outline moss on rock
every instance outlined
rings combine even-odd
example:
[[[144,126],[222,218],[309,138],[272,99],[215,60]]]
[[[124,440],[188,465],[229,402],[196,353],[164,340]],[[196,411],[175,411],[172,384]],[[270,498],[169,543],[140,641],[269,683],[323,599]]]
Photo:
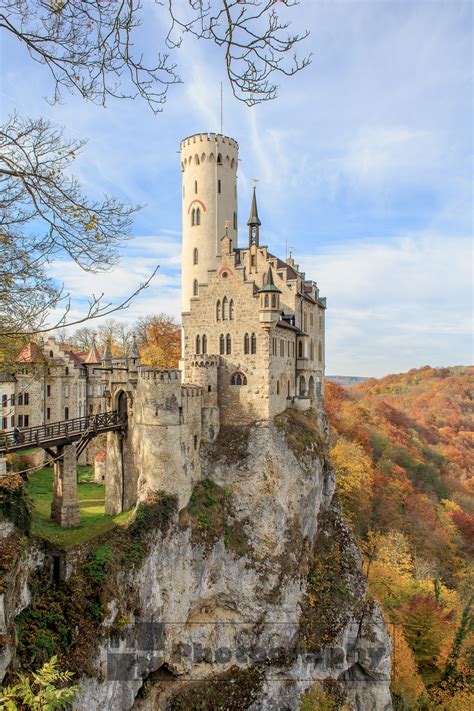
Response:
[[[302,648],[308,651],[316,652],[325,647],[334,645],[339,635],[351,617],[357,616],[362,610],[365,600],[366,582],[361,569],[357,550],[350,530],[343,521],[338,505],[334,505],[318,517],[319,531],[314,548],[312,561],[307,579],[307,586],[300,619],[299,642]]]
[[[13,473],[0,479],[0,518],[6,519],[12,522],[16,527],[29,535],[31,524],[32,502],[27,489],[26,483],[19,474]]]
[[[219,486],[209,479],[205,479],[194,487],[188,506],[180,512],[180,526],[184,528],[190,525],[192,530],[192,543],[201,544],[208,550],[219,540],[223,539],[225,547],[233,551],[240,556],[246,555],[251,549],[241,521],[236,520],[233,514],[232,499],[228,491]]]
[[[166,707],[167,711],[243,711],[251,706],[258,699],[263,677],[262,671],[255,666],[248,669],[241,669],[234,667],[222,674],[216,675],[211,679],[189,684],[179,691],[171,698]]]
[[[307,458],[312,457],[317,453],[321,455],[327,453],[327,446],[324,440],[319,423],[311,410],[304,412],[293,408],[289,408],[284,412],[278,415],[274,419],[274,424],[277,430],[285,436],[288,446],[298,460],[303,461]]]

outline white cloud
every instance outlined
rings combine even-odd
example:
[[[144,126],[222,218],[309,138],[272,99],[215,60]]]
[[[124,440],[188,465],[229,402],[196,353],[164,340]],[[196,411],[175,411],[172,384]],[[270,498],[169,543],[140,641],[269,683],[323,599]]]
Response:
[[[374,240],[335,245],[318,255],[302,255],[300,259],[308,277],[316,276],[322,293],[328,297],[327,325],[327,373],[378,376],[429,363],[435,365],[472,362],[472,243],[471,238],[424,234],[390,240]]]

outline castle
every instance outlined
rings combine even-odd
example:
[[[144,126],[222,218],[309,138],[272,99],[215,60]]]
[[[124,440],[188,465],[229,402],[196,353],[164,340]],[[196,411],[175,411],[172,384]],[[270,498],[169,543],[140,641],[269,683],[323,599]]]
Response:
[[[307,279],[293,259],[282,260],[272,254],[260,239],[261,226],[255,188],[251,205],[245,246],[239,246],[237,202],[238,145],[234,139],[219,134],[195,134],[183,140],[180,147],[182,179],[182,357],[179,370],[156,371],[140,366],[138,358],[104,360],[107,383],[105,394],[109,409],[127,410],[129,425],[126,434],[108,433],[106,471],[106,511],[115,513],[128,507],[152,491],[163,490],[177,494],[181,506],[187,505],[194,484],[201,478],[199,448],[203,440],[214,441],[221,426],[237,426],[270,419],[290,406],[306,409],[320,407],[323,393],[325,312],[326,300],[320,296],[316,282]]]
[[[41,350],[30,343],[18,358],[22,372],[17,377],[18,384],[34,379],[34,363],[47,360],[44,379],[30,387],[29,408],[34,400],[36,411],[26,423],[22,412],[22,426],[98,412],[116,410],[127,414],[127,430],[107,433],[106,474],[106,513],[115,514],[146,498],[150,492],[162,490],[178,495],[180,506],[186,506],[194,484],[201,478],[199,448],[202,441],[214,441],[222,426],[240,426],[271,419],[289,406],[305,409],[320,407],[323,395],[325,314],[326,300],[320,296],[316,282],[307,279],[292,258],[282,260],[272,254],[261,241],[261,226],[254,187],[245,243],[239,247],[237,201],[238,144],[233,139],[220,134],[204,133],[185,138],[180,145],[182,180],[182,356],[179,370],[157,370],[142,366],[136,348],[128,358],[112,358],[108,348],[101,357],[93,345],[89,353],[75,354],[60,348],[51,339]],[[60,475],[75,480],[75,457],[69,457],[71,471]],[[74,400],[74,415],[69,405]]]

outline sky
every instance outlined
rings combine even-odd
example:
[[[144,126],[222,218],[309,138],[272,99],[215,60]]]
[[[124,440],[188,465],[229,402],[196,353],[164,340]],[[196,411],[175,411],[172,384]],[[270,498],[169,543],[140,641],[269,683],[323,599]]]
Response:
[[[89,139],[87,146],[75,162],[74,171],[88,196],[95,197],[108,193],[144,206],[134,221],[133,237],[121,250],[121,260],[109,273],[86,274],[60,254],[51,266],[51,276],[64,283],[73,298],[73,315],[81,313],[88,295],[104,291],[109,301],[120,302],[160,264],[159,273],[128,309],[114,316],[132,322],[140,315],[164,312],[180,317],[181,184],[179,141],[197,132],[220,132],[220,85],[223,81],[223,132],[239,142],[239,244],[246,244],[252,180],[257,177],[261,242],[283,259],[288,245],[307,278],[315,279],[328,304],[326,327],[326,373],[377,377],[426,365],[439,366],[472,363],[472,275],[473,165],[472,2],[421,0],[302,0],[298,7],[284,11],[295,31],[311,30],[298,52],[312,55],[312,65],[292,78],[279,78],[279,94],[276,100],[250,108],[234,99],[225,77],[223,52],[186,36],[180,48],[171,53],[184,83],[171,88],[163,112],[155,116],[143,102],[114,100],[104,109],[67,93],[60,104],[51,105],[52,84],[46,67],[32,61],[19,43],[4,37],[1,47],[0,109],[4,119],[12,110],[31,117],[44,117],[63,128],[69,137]],[[166,8],[144,0],[146,21],[139,39],[147,49],[162,49],[166,17]]]

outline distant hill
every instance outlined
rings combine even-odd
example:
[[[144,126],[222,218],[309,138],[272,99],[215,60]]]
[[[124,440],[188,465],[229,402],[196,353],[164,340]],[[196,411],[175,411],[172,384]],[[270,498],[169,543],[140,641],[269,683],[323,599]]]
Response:
[[[350,376],[346,376],[334,375],[332,376],[326,376],[326,380],[337,383],[345,387],[352,386],[363,382],[369,379],[366,377]]]
[[[474,412],[473,407],[474,367],[431,368],[425,367],[378,379],[366,379],[350,387],[344,387],[351,378],[328,378],[325,390],[326,408],[332,431],[332,461],[335,467],[341,503],[346,519],[353,527],[364,555],[371,594],[380,601],[389,622],[397,654],[394,666],[392,689],[396,709],[437,708],[449,711],[460,708],[471,708],[474,698],[468,690],[468,667],[474,644],[470,596],[474,587]],[[418,706],[424,693],[429,695],[430,704]]]

